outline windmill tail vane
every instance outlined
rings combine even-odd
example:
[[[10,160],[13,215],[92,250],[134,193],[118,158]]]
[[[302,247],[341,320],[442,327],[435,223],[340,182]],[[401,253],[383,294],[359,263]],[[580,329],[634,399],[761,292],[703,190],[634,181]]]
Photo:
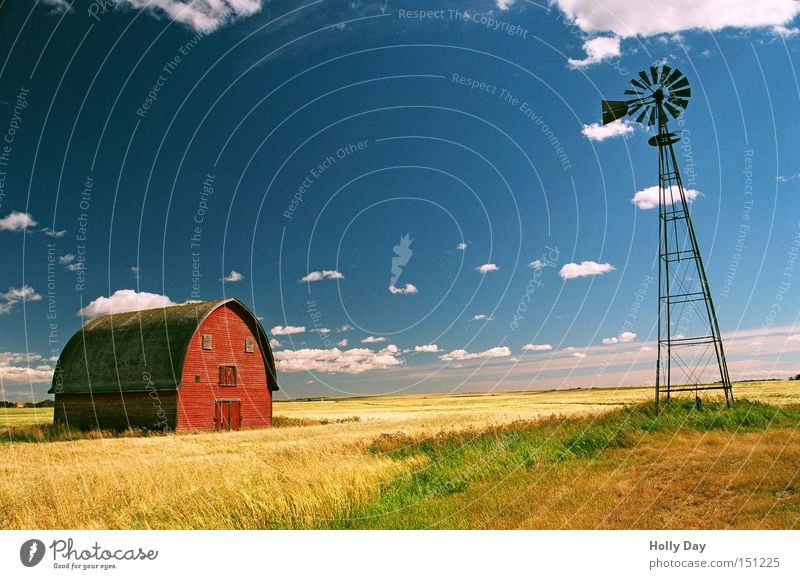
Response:
[[[733,398],[721,334],[702,258],[697,241],[673,146],[681,138],[668,129],[668,120],[678,118],[688,106],[691,90],[688,79],[680,70],[665,65],[640,72],[630,82],[631,88],[624,90],[629,100],[602,100],[602,123],[607,124],[628,117],[649,127],[656,125],[656,134],[647,141],[659,150],[659,274],[658,353],[656,364],[655,403],[669,402],[673,393],[693,392],[699,408],[701,390],[723,390],[728,406]]]

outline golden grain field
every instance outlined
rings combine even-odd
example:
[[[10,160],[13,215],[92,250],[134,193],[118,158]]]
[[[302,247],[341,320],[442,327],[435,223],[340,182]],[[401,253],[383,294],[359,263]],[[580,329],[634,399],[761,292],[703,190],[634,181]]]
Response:
[[[368,446],[382,434],[400,432],[415,436],[490,426],[557,415],[567,417],[595,414],[651,399],[652,389],[620,389],[522,393],[393,396],[274,403],[278,419],[330,421],[322,425],[286,427],[255,431],[41,443],[0,443],[0,528],[159,528],[178,529],[303,527],[320,525],[335,515],[377,497],[382,484],[422,466],[423,457],[400,461],[368,452]],[[735,385],[734,395],[779,405],[800,402],[800,382],[760,382]],[[2,413],[1,428],[14,421],[13,410]]]

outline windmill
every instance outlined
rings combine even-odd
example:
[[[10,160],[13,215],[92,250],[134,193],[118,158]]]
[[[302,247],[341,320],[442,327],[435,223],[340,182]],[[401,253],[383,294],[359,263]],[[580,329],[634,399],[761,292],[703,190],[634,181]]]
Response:
[[[703,263],[694,231],[673,145],[681,138],[667,127],[669,118],[677,119],[688,105],[691,92],[688,79],[680,70],[664,65],[641,72],[629,82],[632,87],[624,91],[631,99],[624,101],[602,101],[602,123],[607,124],[628,116],[649,127],[655,126],[656,134],[647,141],[659,150],[659,296],[658,319],[658,357],[656,367],[655,398],[657,407],[661,401],[669,402],[672,393],[692,391],[699,407],[699,391],[722,389],[728,406],[733,397],[719,326]]]

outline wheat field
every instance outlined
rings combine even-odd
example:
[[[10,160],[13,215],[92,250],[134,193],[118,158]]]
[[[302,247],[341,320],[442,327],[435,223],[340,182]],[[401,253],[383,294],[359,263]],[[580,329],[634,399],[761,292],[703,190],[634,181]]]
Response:
[[[324,526],[329,520],[379,496],[382,485],[421,468],[426,458],[414,455],[400,461],[368,450],[381,435],[396,433],[419,438],[467,429],[477,429],[550,417],[579,417],[599,414],[651,399],[652,389],[630,388],[611,390],[579,390],[552,392],[395,396],[286,402],[275,402],[276,422],[313,424],[252,431],[34,443],[0,443],[0,528],[218,529],[223,528],[247,529]],[[800,383],[778,381],[735,384],[735,395],[779,405],[800,403]],[[6,410],[1,428],[12,422],[14,410]]]

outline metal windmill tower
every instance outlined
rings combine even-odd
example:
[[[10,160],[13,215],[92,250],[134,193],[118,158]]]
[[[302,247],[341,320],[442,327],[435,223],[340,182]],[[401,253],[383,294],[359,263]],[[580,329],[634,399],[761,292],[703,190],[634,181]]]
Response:
[[[669,402],[672,392],[694,392],[698,407],[700,403],[699,391],[721,389],[729,406],[733,396],[719,326],[703,263],[694,231],[673,145],[681,138],[668,128],[668,117],[678,118],[687,105],[691,94],[688,79],[677,69],[665,65],[640,72],[630,83],[632,87],[623,93],[632,97],[628,101],[602,101],[603,125],[628,116],[648,126],[656,126],[657,134],[649,139],[649,144],[659,149],[659,266],[658,357],[656,369],[655,398],[657,407],[661,401]]]

